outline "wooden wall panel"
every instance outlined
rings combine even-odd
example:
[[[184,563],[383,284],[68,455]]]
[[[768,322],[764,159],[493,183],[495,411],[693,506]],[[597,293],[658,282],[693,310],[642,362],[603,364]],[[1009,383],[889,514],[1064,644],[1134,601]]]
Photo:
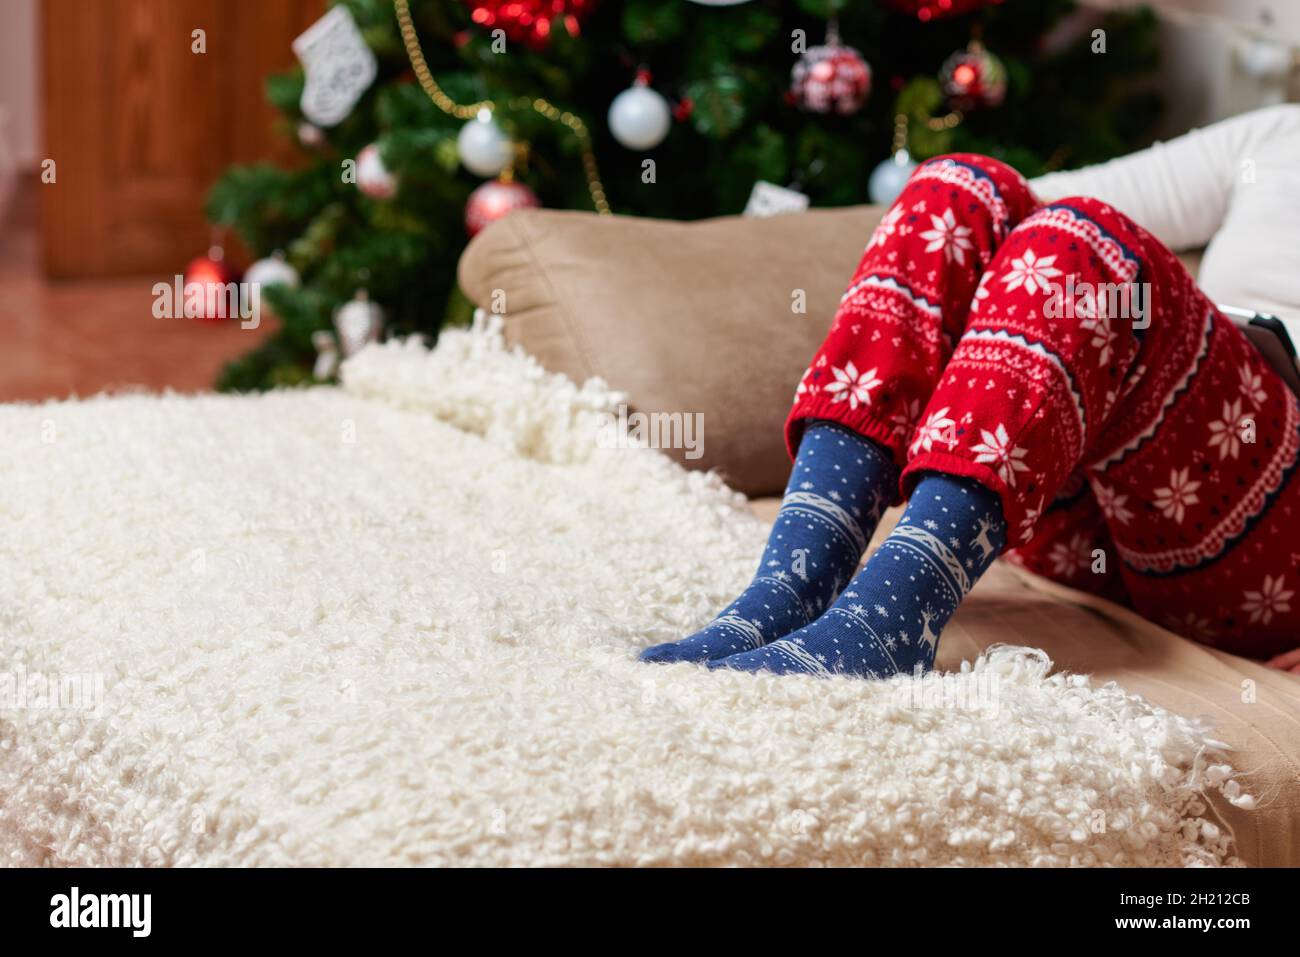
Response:
[[[265,159],[290,162],[294,154],[277,115],[263,100],[265,75],[294,64],[290,41],[322,13],[326,0],[44,0],[42,25],[45,156],[57,161],[57,184],[42,187],[42,250],[46,273],[54,278],[176,271],[207,245],[209,234],[201,209],[208,186],[229,163]],[[207,53],[192,53],[192,30],[206,30]]]

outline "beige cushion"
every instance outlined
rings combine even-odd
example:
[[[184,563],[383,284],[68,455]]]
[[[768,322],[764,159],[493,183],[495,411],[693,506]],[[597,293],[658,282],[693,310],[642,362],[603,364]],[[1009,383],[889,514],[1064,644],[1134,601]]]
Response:
[[[972,660],[989,646],[1000,643],[1042,648],[1061,670],[1090,674],[1096,681],[1112,681],[1177,715],[1208,717],[1216,727],[1216,737],[1236,749],[1231,758],[1244,790],[1258,799],[1259,806],[1250,812],[1233,806],[1216,791],[1210,797],[1211,817],[1232,828],[1241,859],[1254,866],[1300,866],[1300,707],[1300,678],[1181,638],[1119,606],[1051,582],[999,560],[979,582],[945,629],[936,660],[940,670],[957,670],[962,660]],[[780,504],[778,498],[752,502],[754,513],[771,522]],[[880,524],[872,548],[886,536],[902,510],[893,509]]]
[[[632,408],[646,412],[702,414],[703,455],[685,460],[683,449],[667,450],[689,468],[716,468],[732,486],[751,495],[778,494],[790,470],[781,432],[797,381],[823,338],[870,235],[884,211],[879,207],[859,206],[758,219],[730,217],[686,223],[568,211],[526,210],[515,212],[474,238],[460,259],[460,286],[479,307],[504,313],[507,342],[523,346],[548,368],[581,382],[595,375],[628,394]],[[799,290],[807,295],[802,313],[791,309]]]
[[[684,461],[683,450],[667,450],[690,468],[716,468],[731,485],[750,494],[779,494],[790,469],[781,430],[798,379],[828,329],[841,295],[882,212],[875,207],[852,207],[759,219],[731,217],[687,223],[549,210],[516,211],[475,238],[460,259],[460,284],[473,302],[492,312],[494,291],[504,294],[507,341],[521,344],[548,368],[580,381],[595,375],[628,394],[631,406],[640,411],[701,413],[703,428],[703,456]],[[802,313],[791,309],[799,290],[807,295]]]

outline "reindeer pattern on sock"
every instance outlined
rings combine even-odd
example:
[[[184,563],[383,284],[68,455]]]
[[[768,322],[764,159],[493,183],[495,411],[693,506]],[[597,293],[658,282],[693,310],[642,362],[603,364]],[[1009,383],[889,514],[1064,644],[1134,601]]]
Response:
[[[976,536],[968,543],[973,547],[977,547],[981,550],[980,560],[984,561],[997,552],[988,535],[992,527],[992,519],[987,515],[980,518],[978,522],[978,530]]]
[[[997,494],[972,480],[932,473],[918,483],[898,524],[835,603],[814,622],[766,646],[710,662],[708,667],[821,675],[842,674],[871,678],[932,668],[943,627],[974,584],[999,553],[1006,540]]]
[[[928,604],[922,611],[921,616],[922,631],[918,639],[928,647],[928,658],[932,662],[937,649],[938,634],[931,629],[931,623],[937,616],[937,612]]]

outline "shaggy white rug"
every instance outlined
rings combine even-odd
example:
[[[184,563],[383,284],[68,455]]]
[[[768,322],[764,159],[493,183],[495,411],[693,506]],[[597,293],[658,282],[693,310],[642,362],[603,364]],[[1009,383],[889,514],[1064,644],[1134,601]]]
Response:
[[[0,409],[0,625],[0,673],[0,855],[7,864],[159,865],[614,864],[1213,864],[1231,861],[1228,837],[1202,819],[1201,786],[1235,787],[1207,729],[1081,677],[1047,676],[1049,662],[1027,649],[998,649],[955,677],[887,681],[757,676],[637,663],[636,650],[696,629],[747,580],[765,534],[736,494],[650,450],[600,448],[598,415],[619,400],[596,383],[579,389],[502,350],[494,331],[448,332],[432,354],[417,345],[372,347],[348,364],[345,386],[244,397],[122,397]]]

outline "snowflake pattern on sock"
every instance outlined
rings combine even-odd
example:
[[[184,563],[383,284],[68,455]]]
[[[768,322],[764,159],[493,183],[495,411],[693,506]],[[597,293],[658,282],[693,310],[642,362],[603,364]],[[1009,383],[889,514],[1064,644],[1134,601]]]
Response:
[[[835,603],[815,622],[764,646],[708,662],[710,668],[826,676],[840,674],[874,678],[932,668],[940,632],[967,593],[1006,545],[1006,528],[998,495],[970,479],[927,473],[918,484],[898,525]]]
[[[706,661],[757,648],[812,622],[833,602],[852,575],[880,517],[897,489],[898,470],[889,453],[873,442],[841,426],[811,420],[804,433],[782,503],[753,581],[727,608],[702,630],[682,640],[645,649],[640,658],[652,662]]]

